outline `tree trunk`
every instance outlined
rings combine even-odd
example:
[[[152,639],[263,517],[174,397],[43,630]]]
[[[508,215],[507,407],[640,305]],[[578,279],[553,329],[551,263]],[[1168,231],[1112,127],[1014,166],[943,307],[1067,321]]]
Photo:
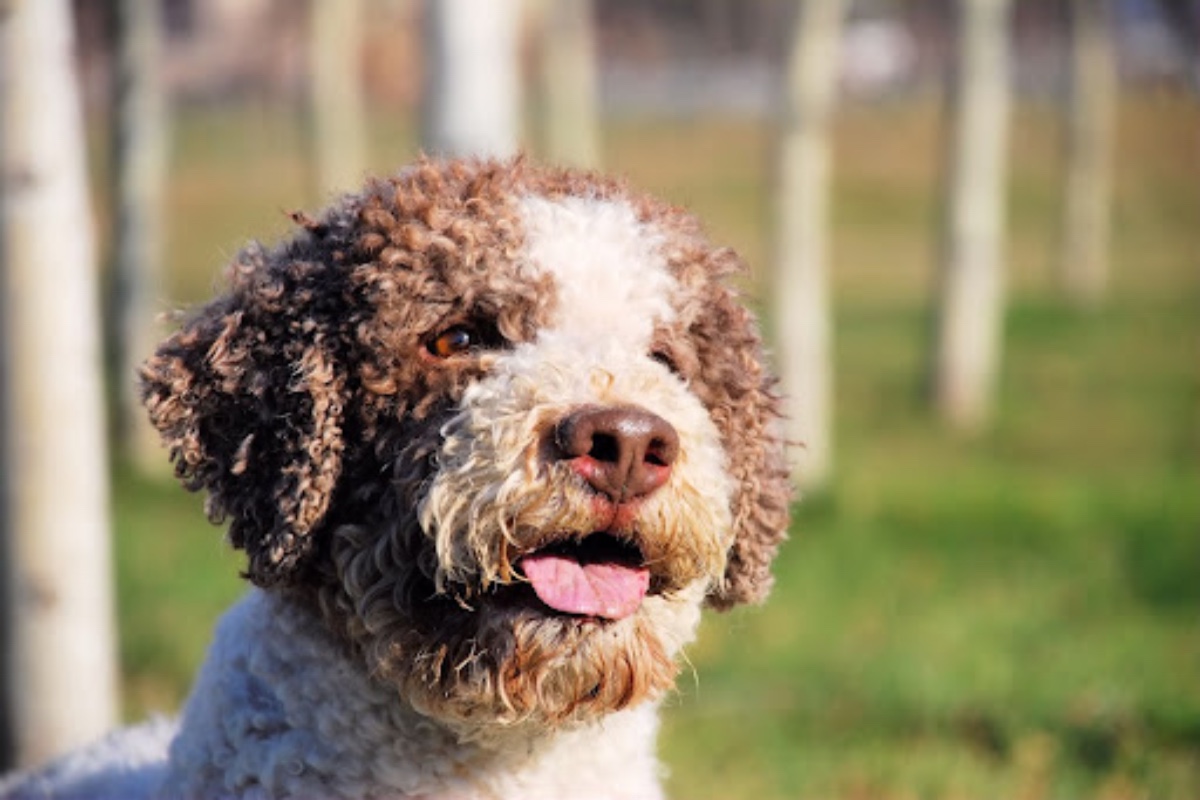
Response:
[[[517,38],[520,6],[518,0],[438,0],[425,5],[426,78],[425,82],[422,145],[427,152],[443,156],[506,156],[516,153],[519,139],[520,86],[517,56]]]
[[[3,130],[0,158],[2,251],[2,319],[6,366],[4,479],[7,493],[4,529],[8,552],[5,607],[11,646],[4,652],[18,763],[29,764],[91,739],[112,725],[116,716],[108,495],[100,371],[100,340],[93,232],[88,199],[80,99],[72,58],[72,31],[69,0],[18,0],[10,2],[0,25],[0,119]]]
[[[311,0],[310,22],[311,88],[310,107],[312,137],[315,154],[318,191],[322,195],[354,189],[363,181],[365,172],[364,105],[361,72],[362,0]]]
[[[940,415],[953,426],[964,431],[976,431],[988,423],[992,412],[1000,353],[1004,298],[1003,251],[1006,182],[1005,178],[1009,100],[1008,71],[1008,26],[1009,0],[962,0],[959,5],[957,74],[951,88],[951,125],[943,216],[940,286],[933,358],[933,399]]]
[[[535,12],[539,22],[536,39],[540,53],[538,75],[540,98],[541,137],[544,157],[550,162],[592,168],[599,164],[599,132],[592,0],[539,0]]]
[[[15,535],[13,527],[14,511],[10,495],[14,487],[6,474],[0,472],[0,776],[17,765],[18,722],[16,712],[16,658],[11,655],[17,651],[12,623],[15,569],[11,567],[15,562]],[[0,342],[0,468],[6,471],[9,464],[15,461],[8,430],[13,382],[10,373],[8,347]],[[4,174],[0,171],[0,291],[6,291],[8,267],[6,261]],[[6,94],[4,21],[0,18],[0,111],[4,108]],[[3,124],[0,120],[0,169],[3,169],[6,138]],[[0,314],[9,301],[0,293]],[[5,333],[4,320],[0,315],[0,335]]]
[[[832,348],[828,254],[830,175],[830,128],[838,81],[839,45],[844,14],[844,0],[805,0],[800,8],[788,58],[782,117],[779,122],[775,285],[773,294],[775,327],[783,389],[789,398],[787,438],[797,443],[792,471],[799,485],[816,489],[828,483],[832,469]]]
[[[112,296],[112,347],[116,369],[117,403],[117,441],[134,464],[145,472],[162,472],[167,462],[157,434],[149,423],[141,403],[136,373],[140,364],[152,352],[162,332],[156,321],[162,299],[161,267],[163,258],[165,187],[167,152],[166,108],[162,78],[162,9],[158,0],[122,0],[117,5],[116,78],[113,141],[115,227]]]
[[[1066,173],[1060,278],[1061,288],[1067,300],[1078,307],[1095,307],[1101,303],[1106,293],[1109,276],[1109,239],[1116,80],[1113,49],[1105,0],[1070,0],[1071,56],[1071,80],[1066,142]]]

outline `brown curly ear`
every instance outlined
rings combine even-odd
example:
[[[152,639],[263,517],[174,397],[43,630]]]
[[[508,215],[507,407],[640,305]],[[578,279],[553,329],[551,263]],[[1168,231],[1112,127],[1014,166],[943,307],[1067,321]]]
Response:
[[[776,380],[765,367],[760,336],[752,317],[729,290],[715,283],[711,296],[705,300],[705,311],[690,329],[697,348],[702,378],[695,386],[707,396],[703,398],[721,434],[735,488],[733,504],[735,539],[728,556],[725,581],[708,596],[710,605],[723,610],[740,603],[754,603],[764,601],[774,581],[769,567],[787,533],[792,488],[786,463],[784,442],[778,429],[781,401],[775,390]]]
[[[170,453],[177,475],[189,490],[208,490],[206,511],[213,522],[228,520],[231,543],[248,552],[248,576],[262,586],[291,580],[314,545],[314,533],[325,516],[342,468],[345,374],[339,367],[329,316],[337,311],[318,307],[315,300],[328,280],[326,263],[294,259],[297,252],[267,252],[254,245],[242,253],[229,270],[231,291],[200,309],[147,362],[141,371],[143,400]]]

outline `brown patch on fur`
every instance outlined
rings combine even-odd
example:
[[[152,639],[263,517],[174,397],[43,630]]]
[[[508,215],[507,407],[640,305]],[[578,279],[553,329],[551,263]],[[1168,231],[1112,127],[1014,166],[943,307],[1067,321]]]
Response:
[[[554,299],[551,286],[518,260],[522,240],[512,200],[520,170],[455,162],[447,165],[423,163],[389,181],[375,182],[363,197],[357,212],[352,250],[357,265],[350,278],[355,292],[368,299],[369,313],[354,317],[359,379],[369,392],[363,407],[366,438],[371,438],[378,420],[411,416],[420,418],[448,396],[456,395],[474,370],[435,369],[411,356],[421,348],[425,336],[456,323],[470,325],[483,319],[509,343],[530,340]]]
[[[737,603],[764,601],[773,583],[770,567],[780,544],[786,538],[792,489],[784,455],[784,445],[776,429],[780,400],[775,390],[775,379],[766,373],[762,362],[761,344],[749,313],[727,291],[710,298],[709,313],[695,322],[690,332],[699,353],[703,376],[696,388],[720,430],[729,462],[729,470],[738,485],[733,504],[736,538],[729,557],[724,586],[709,599],[715,607],[725,609]]]
[[[278,505],[298,535],[307,535],[319,522],[327,509],[341,471],[341,456],[344,449],[341,426],[345,378],[334,371],[334,366],[319,343],[305,352],[300,362],[295,391],[307,391],[312,398],[312,428],[304,448],[307,458],[285,466],[284,473],[296,487],[296,491],[278,498]]]
[[[289,570],[307,553],[309,536],[328,503],[328,493],[340,473],[343,443],[341,421],[345,379],[338,366],[336,322],[325,308],[328,288],[324,265],[304,258],[305,252],[275,264],[263,249],[250,246],[228,270],[232,290],[202,310],[161,346],[142,370],[144,402],[169,448],[178,475],[189,489],[209,489],[206,510],[214,521],[230,520],[230,539],[250,555],[250,570],[268,583]]]
[[[386,448],[403,422],[445,412],[484,366],[474,357],[436,364],[421,356],[426,338],[451,325],[486,320],[504,343],[530,339],[555,300],[551,286],[518,260],[522,242],[513,200],[525,168],[521,163],[423,162],[391,179],[372,181],[361,194],[346,196],[316,219],[297,213],[298,232],[275,248],[249,245],[226,271],[230,289],[192,315],[142,368],[144,401],[171,454],[177,474],[189,490],[208,490],[207,511],[215,523],[229,519],[231,542],[249,554],[249,576],[261,586],[301,581],[335,523],[361,521],[377,512],[360,506],[359,496],[375,497],[392,454]]]

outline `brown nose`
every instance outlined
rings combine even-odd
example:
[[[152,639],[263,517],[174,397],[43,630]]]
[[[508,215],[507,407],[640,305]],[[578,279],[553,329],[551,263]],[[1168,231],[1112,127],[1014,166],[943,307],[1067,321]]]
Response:
[[[618,503],[648,495],[666,483],[679,449],[679,438],[674,428],[661,417],[635,407],[608,407],[588,406],[576,410],[565,417],[555,426],[554,437],[561,459],[570,461],[572,468],[596,490]]]

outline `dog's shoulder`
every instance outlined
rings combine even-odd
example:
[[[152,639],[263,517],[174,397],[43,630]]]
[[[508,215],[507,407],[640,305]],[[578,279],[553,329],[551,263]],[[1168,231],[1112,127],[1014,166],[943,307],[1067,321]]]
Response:
[[[273,592],[254,589],[224,614],[180,721],[180,733],[172,744],[162,797],[209,797],[220,794],[242,797],[364,797],[384,787],[401,796],[423,796],[444,779],[438,774],[453,746],[449,736],[439,736],[411,710],[397,703],[395,694],[372,680],[351,661],[344,645],[321,625],[313,611]],[[397,743],[406,740],[412,746],[398,749]]]

